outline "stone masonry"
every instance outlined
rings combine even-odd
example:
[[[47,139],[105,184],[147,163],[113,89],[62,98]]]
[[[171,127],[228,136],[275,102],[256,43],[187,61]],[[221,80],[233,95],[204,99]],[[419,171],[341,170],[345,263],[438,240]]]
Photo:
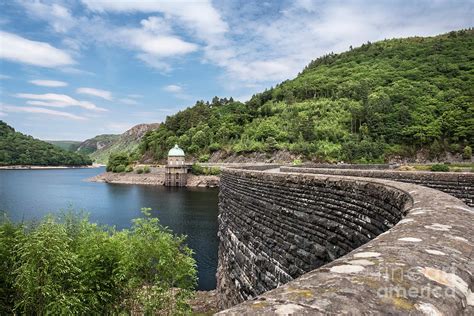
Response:
[[[222,308],[233,307],[220,313],[231,315],[270,315],[369,314],[472,315],[474,311],[474,211],[460,200],[443,192],[413,184],[378,179],[349,177],[292,172],[280,172],[237,169],[223,169],[219,202],[219,233],[218,300]]]

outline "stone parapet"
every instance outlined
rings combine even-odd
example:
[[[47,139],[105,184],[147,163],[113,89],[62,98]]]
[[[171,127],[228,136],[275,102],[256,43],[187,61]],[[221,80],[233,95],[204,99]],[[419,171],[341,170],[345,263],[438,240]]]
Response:
[[[283,172],[292,172],[307,173],[324,174],[348,176],[360,177],[377,178],[417,184],[425,186],[439,190],[454,196],[460,199],[470,206],[474,206],[474,173],[468,172],[440,172],[418,171],[373,170],[340,169],[326,168],[309,168],[291,167],[288,166],[279,168]]]

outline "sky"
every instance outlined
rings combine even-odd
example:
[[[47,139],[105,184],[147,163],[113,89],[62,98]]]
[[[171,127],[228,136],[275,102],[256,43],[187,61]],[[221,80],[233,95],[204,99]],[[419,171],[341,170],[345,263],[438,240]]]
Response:
[[[0,119],[22,132],[44,140],[82,140],[106,133],[121,133],[139,123],[163,122],[167,116],[192,105],[198,100],[211,100],[213,96],[228,97],[243,101],[248,100],[251,96],[284,80],[294,78],[310,61],[330,52],[338,53],[367,42],[399,37],[429,36],[474,26],[474,0],[454,1],[431,0],[353,1],[281,0],[277,1],[185,0],[54,0],[0,0]]]

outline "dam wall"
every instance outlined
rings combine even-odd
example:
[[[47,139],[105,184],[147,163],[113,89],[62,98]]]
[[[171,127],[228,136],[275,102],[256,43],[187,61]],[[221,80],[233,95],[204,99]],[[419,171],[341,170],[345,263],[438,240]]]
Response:
[[[226,168],[222,172],[219,199],[219,256],[217,293],[221,308],[230,308],[220,313],[232,315],[279,314],[387,314],[467,314],[474,313],[474,235],[474,211],[460,200],[443,192],[414,184],[371,178],[318,174],[293,169],[267,170],[237,169]]]

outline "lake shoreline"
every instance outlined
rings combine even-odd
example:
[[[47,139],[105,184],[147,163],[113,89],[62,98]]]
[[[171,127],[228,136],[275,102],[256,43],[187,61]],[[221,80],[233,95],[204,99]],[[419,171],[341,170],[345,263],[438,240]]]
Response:
[[[18,165],[0,166],[0,170],[44,170],[65,169],[84,169],[99,168],[104,166],[105,165],[96,164],[92,164],[94,165],[78,166],[48,166],[26,165]]]
[[[106,172],[87,179],[84,181],[92,182],[96,182],[118,184],[129,184],[152,185],[158,185],[163,186],[165,179],[165,173],[145,173],[141,174],[131,173],[119,173]],[[220,177],[211,175],[196,175],[188,174],[187,187],[206,187],[210,188],[214,187],[218,187],[220,182]]]

